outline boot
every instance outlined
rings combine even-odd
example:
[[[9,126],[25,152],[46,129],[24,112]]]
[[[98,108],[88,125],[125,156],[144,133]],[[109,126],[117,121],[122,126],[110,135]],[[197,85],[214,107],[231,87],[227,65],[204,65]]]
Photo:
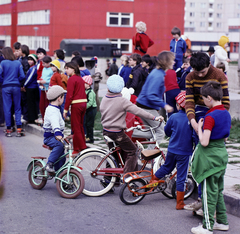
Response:
[[[177,202],[176,209],[179,210],[184,209],[185,204],[184,203],[184,199],[185,191],[183,192],[177,191]]]

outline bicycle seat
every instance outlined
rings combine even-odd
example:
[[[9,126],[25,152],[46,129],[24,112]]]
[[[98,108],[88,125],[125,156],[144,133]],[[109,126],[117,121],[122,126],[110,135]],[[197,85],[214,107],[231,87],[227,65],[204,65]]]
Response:
[[[157,157],[161,154],[161,151],[158,149],[148,150],[146,149],[141,151],[141,155],[144,160],[149,160],[153,159]]]
[[[52,150],[52,148],[44,144],[41,146],[49,150]]]

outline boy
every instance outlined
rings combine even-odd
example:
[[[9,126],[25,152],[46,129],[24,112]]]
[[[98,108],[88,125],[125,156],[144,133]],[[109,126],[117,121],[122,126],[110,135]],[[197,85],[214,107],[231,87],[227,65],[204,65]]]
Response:
[[[190,60],[189,58],[185,58],[183,61],[183,63],[180,69],[179,67],[176,71],[177,76],[177,80],[180,90],[184,90],[186,89],[185,87],[185,83],[186,77],[191,71]]]
[[[38,73],[37,79],[40,79],[42,75],[42,71],[44,67],[43,67],[42,63],[42,59],[46,56],[46,50],[42,48],[38,48],[36,51],[37,57],[38,57],[37,70],[37,75]]]
[[[226,70],[225,65],[223,62],[219,62],[216,66],[216,68],[224,73],[226,78],[227,78],[228,81],[228,78],[226,74],[225,73],[225,68]]]
[[[85,87],[87,99],[87,107],[85,116],[84,120],[84,124],[86,128],[86,143],[94,143],[93,131],[95,118],[97,111],[96,95],[95,94],[91,87],[92,83],[92,79],[90,75],[86,76],[84,76],[83,79],[85,83]]]
[[[136,53],[135,53],[131,55],[130,54],[129,63],[129,64],[132,68],[131,75],[130,73],[129,78],[126,84],[127,89],[128,88],[132,88],[135,90],[134,95],[139,96],[139,95],[144,84],[148,75],[148,73],[142,68],[140,63],[141,63],[142,60],[140,55]]]
[[[215,81],[210,81],[201,88],[201,94],[205,104],[210,110],[206,113],[205,117],[200,119],[198,125],[199,144],[197,145],[192,163],[192,173],[194,178],[197,183],[202,183],[202,205],[204,213],[203,220],[203,225],[191,229],[192,233],[213,233],[212,230],[228,230],[229,226],[227,220],[226,209],[222,192],[224,187],[224,176],[226,167],[228,160],[228,154],[225,147],[224,140],[230,135],[231,117],[227,110],[224,107],[221,102],[223,95],[221,84]],[[214,224],[214,213],[216,209],[216,221]]]
[[[173,38],[170,43],[170,51],[174,53],[175,57],[175,63],[173,69],[176,70],[177,70],[177,68],[181,67],[183,58],[184,53],[185,55],[186,49],[186,43],[181,37],[181,32],[179,28],[178,27],[174,27],[171,31]]]
[[[123,132],[126,127],[126,112],[129,112],[144,118],[151,119],[156,121],[163,120],[163,116],[155,116],[139,108],[135,105],[125,98],[123,98],[121,92],[124,86],[124,82],[123,78],[118,75],[114,75],[109,77],[107,81],[108,93],[104,96],[100,105],[101,118],[101,122],[103,127],[103,134],[109,137],[117,143],[120,147],[127,155],[125,162],[124,169],[124,174],[128,172],[132,172],[137,170],[137,159],[136,152],[137,148],[128,136]]]
[[[185,183],[187,177],[189,160],[193,150],[192,132],[192,128],[188,120],[187,116],[185,112],[185,101],[186,91],[182,91],[176,98],[178,113],[171,115],[166,124],[164,128],[165,134],[169,137],[171,137],[169,142],[168,149],[166,160],[163,166],[162,165],[155,174],[155,180],[161,179],[166,175],[170,174],[177,165],[177,180],[176,184],[177,192],[177,202],[176,209],[180,210],[184,208]]]
[[[43,127],[44,131],[44,144],[47,145],[52,148],[52,150],[49,156],[47,164],[45,169],[49,172],[53,173],[59,169],[65,162],[65,158],[64,158],[53,166],[53,164],[57,161],[60,156],[64,154],[64,147],[62,143],[55,139],[55,137],[61,139],[64,137],[63,133],[65,125],[65,123],[60,112],[60,106],[62,105],[64,98],[64,94],[66,91],[60,86],[56,85],[51,87],[47,93],[47,99],[48,99],[50,103],[46,110]]]
[[[22,55],[21,44],[20,42],[15,42],[13,45],[14,51],[14,55],[17,60],[19,60]]]

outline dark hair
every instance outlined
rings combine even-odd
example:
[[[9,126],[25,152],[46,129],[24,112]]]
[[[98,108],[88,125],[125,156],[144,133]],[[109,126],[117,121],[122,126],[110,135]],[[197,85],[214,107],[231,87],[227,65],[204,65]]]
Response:
[[[73,50],[72,55],[78,56],[81,56],[81,53],[78,51],[74,51]]]
[[[177,35],[181,36],[181,31],[178,27],[174,27],[171,31],[171,34],[174,35],[179,34]]]
[[[67,69],[65,68],[70,68],[74,69],[75,74],[80,76],[80,71],[78,67],[77,63],[71,61],[71,62],[66,63],[64,68]]]
[[[216,66],[216,68],[222,69],[223,71],[224,73],[226,68],[224,63],[223,62],[219,62]]]
[[[8,60],[14,61],[16,59],[13,53],[13,51],[11,47],[5,47],[2,49],[2,53],[5,59]]]
[[[187,52],[191,54],[194,52],[190,49],[186,49],[186,53]]]
[[[50,56],[46,56],[41,60],[45,63],[50,63],[52,60]]]
[[[15,42],[13,45],[13,46],[15,50],[19,50],[21,47],[21,43],[19,42]]]
[[[183,61],[183,63],[190,63],[190,58],[184,58]]]
[[[220,83],[215,81],[211,81],[207,82],[203,87],[201,87],[200,91],[201,95],[205,97],[209,96],[213,98],[216,101],[220,101],[222,99],[223,95],[222,87]]]
[[[72,58],[71,61],[72,62],[76,63],[79,67],[84,67],[84,62],[81,56],[76,56]]]
[[[131,54],[129,58],[131,58],[138,63],[137,64],[137,65],[141,63],[142,59],[140,55],[136,53],[132,53],[134,54]]]
[[[21,49],[23,54],[25,54],[25,56],[28,56],[29,54],[29,47],[26,45],[21,45]]]
[[[61,49],[57,49],[59,50],[55,50],[54,53],[56,53],[56,54],[59,59],[64,60],[65,56],[64,51]]]
[[[59,97],[63,97],[64,95],[64,93],[61,94],[57,97],[52,100],[49,100],[49,102],[51,102],[56,101]]]
[[[36,64],[36,62],[32,57],[28,57],[28,60],[34,61],[34,64]]]
[[[208,67],[209,67],[210,63],[210,59],[208,55],[206,53],[200,52],[195,52],[197,53],[193,53],[191,57],[190,62],[191,67],[197,71],[200,71]]]
[[[150,67],[153,63],[153,61],[149,54],[146,54],[142,56],[142,61],[146,62]]]
[[[175,59],[174,53],[169,51],[162,51],[162,52],[158,54],[156,64],[157,68],[160,69],[160,68],[164,70],[168,69],[171,62],[171,61]]]
[[[45,56],[47,54],[45,49],[41,48],[39,48],[36,50],[36,54],[41,53],[43,53]]]

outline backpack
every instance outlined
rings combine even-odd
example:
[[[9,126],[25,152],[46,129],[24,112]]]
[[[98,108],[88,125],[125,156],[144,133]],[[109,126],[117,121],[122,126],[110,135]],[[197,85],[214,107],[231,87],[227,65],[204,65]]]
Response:
[[[67,90],[67,88],[68,76],[62,73],[61,76],[61,78],[64,90]]]

